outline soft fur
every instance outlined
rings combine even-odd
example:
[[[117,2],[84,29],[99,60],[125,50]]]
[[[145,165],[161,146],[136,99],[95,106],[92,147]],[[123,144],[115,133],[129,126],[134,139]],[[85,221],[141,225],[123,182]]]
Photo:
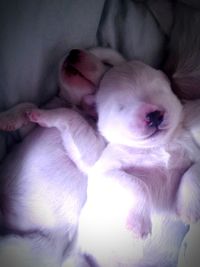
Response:
[[[102,135],[107,139],[108,143],[100,158],[93,166],[83,159],[80,148],[76,146],[76,139],[71,140],[69,130],[71,125],[67,119],[68,112],[63,109],[52,111],[33,110],[29,115],[30,120],[46,127],[56,127],[60,132],[67,148],[72,143],[74,149],[71,156],[83,171],[89,174],[89,180],[87,192],[87,201],[82,210],[79,223],[78,234],[78,245],[87,260],[100,266],[177,266],[179,250],[183,237],[188,229],[183,222],[189,223],[198,221],[200,217],[200,186],[199,175],[200,169],[199,158],[200,152],[193,134],[193,128],[199,120],[196,105],[192,102],[182,104],[171,90],[170,84],[167,78],[163,73],[137,61],[131,61],[112,68],[106,72],[100,82],[96,98],[98,118],[98,128]],[[161,117],[159,125],[152,124],[151,116],[156,111]],[[90,138],[91,144],[98,141]],[[138,237],[146,239],[139,242]]]
[[[83,167],[93,165],[99,156],[105,145],[104,141],[97,133],[95,129],[79,113],[88,113],[84,109],[84,105],[78,113],[70,108],[63,113],[64,119],[70,123],[68,134],[68,139],[62,140],[62,136],[58,130],[54,129],[44,129],[38,127],[31,131],[28,118],[30,111],[35,105],[31,103],[22,103],[5,112],[0,114],[0,128],[9,132],[22,127],[21,135],[26,135],[22,143],[16,146],[6,158],[0,168],[1,179],[0,194],[0,227],[1,232],[0,253],[0,263],[5,267],[9,267],[18,265],[25,266],[61,266],[73,246],[76,235],[77,224],[79,215],[86,198],[87,176],[83,173],[87,170]],[[64,59],[64,66],[62,62],[59,69],[60,85],[63,79],[72,78],[74,83],[61,88],[62,94],[64,90],[69,90],[67,94],[72,105],[76,105],[81,106],[82,101],[82,97],[87,96],[87,91],[81,95],[79,102],[72,102],[74,92],[78,97],[79,89],[76,84],[81,81],[83,83],[93,77],[86,77],[76,69],[81,55],[88,54],[87,51],[73,50]],[[57,107],[68,106],[68,99],[61,96],[49,102],[47,108],[51,109]],[[92,60],[88,63],[88,68],[95,67],[101,69],[107,68],[98,57],[92,56]],[[78,156],[76,147],[78,148],[82,159],[88,164],[82,165],[77,161],[72,160],[74,155]],[[109,49],[100,49],[100,56],[106,63],[113,64],[104,57],[108,54]],[[122,59],[118,52],[111,52],[117,56],[113,60]],[[60,76],[60,72],[64,73],[62,68],[66,68],[66,72]],[[35,255],[38,255],[38,261],[34,261]],[[92,53],[99,52],[99,49],[94,49]],[[98,75],[98,80],[102,74],[102,70]],[[16,254],[18,263],[14,259]],[[64,148],[67,143],[67,150]],[[29,133],[27,136],[27,129]]]
[[[176,266],[175,260],[173,264],[166,255],[170,251],[170,247],[179,235],[174,235],[174,240],[170,245],[166,243],[165,252],[165,257],[159,260],[159,248],[156,256],[148,251],[148,241],[153,246],[157,239],[156,216],[163,218],[169,213],[169,217],[178,215],[183,221],[190,223],[198,221],[200,217],[200,164],[199,160],[200,152],[193,134],[194,129],[199,123],[199,102],[187,102],[183,106],[171,90],[169,81],[164,74],[140,62],[132,61],[113,68],[105,74],[101,82],[97,95],[98,126],[101,134],[110,142],[100,158],[92,169],[89,176],[88,195],[87,202],[82,211],[79,226],[79,240],[82,250],[96,257],[101,266],[160,266]],[[130,236],[118,246],[126,228],[138,236],[147,237],[149,233],[153,234],[141,246],[144,254],[141,258],[134,254],[134,245],[127,256],[125,248],[130,247]],[[118,240],[103,248],[93,245],[101,242],[102,237],[99,233],[103,227],[99,220],[105,216],[109,223],[103,224],[104,234],[114,233]],[[149,126],[148,114],[155,111],[160,111],[163,117],[161,123],[156,127]],[[88,232],[91,221],[87,219],[92,217],[93,235]],[[98,216],[93,216],[96,206],[99,202]],[[166,230],[163,225],[163,236]],[[193,266],[191,261],[188,266]],[[121,216],[119,221],[119,212]]]

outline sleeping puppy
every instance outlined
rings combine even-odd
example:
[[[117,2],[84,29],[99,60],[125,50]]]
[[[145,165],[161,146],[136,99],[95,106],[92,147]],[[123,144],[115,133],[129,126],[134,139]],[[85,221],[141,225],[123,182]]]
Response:
[[[87,178],[85,174],[86,169],[96,161],[105,146],[104,140],[80,113],[69,107],[64,114],[66,120],[70,122],[70,126],[68,130],[68,138],[63,142],[62,137],[59,131],[55,129],[48,129],[37,127],[28,134],[21,143],[17,145],[6,158],[0,167],[0,246],[0,265],[5,267],[20,266],[42,266],[61,266],[64,259],[70,252],[73,246],[76,235],[77,225],[79,215],[86,198],[86,194]],[[66,73],[62,73],[62,79],[66,79],[67,84],[71,81],[70,86],[62,83],[62,96],[64,93],[64,88],[69,91],[66,97],[71,96],[70,100],[73,104],[78,105],[88,93],[88,91],[78,91],[77,83],[87,83],[93,76],[87,76],[88,73],[85,67],[80,66],[82,59],[78,59],[77,54],[82,57],[89,57],[88,70],[91,66],[101,71],[97,74],[100,79],[104,67],[103,63],[98,58],[83,51],[79,51],[75,50],[70,53],[61,68],[67,68]],[[1,116],[1,126],[8,130],[13,130],[19,128],[27,122],[25,115],[35,105],[28,103],[19,105]],[[98,53],[104,54],[107,49],[97,49]],[[90,88],[89,94],[94,94],[94,86]],[[73,160],[74,154],[78,158],[78,162]],[[59,106],[59,100],[55,104]],[[66,151],[65,146],[69,142]],[[96,78],[92,78],[94,83]],[[85,164],[78,163],[83,161]]]
[[[102,155],[90,172],[87,202],[82,212],[79,229],[79,241],[84,252],[88,253],[92,251],[102,266],[117,266],[121,261],[114,259],[114,254],[125,256],[114,243],[112,258],[105,257],[102,261],[102,251],[92,247],[86,239],[85,233],[89,227],[87,218],[92,216],[95,202],[99,203],[100,196],[104,195],[103,206],[109,215],[115,209],[119,209],[121,202],[126,201],[123,207],[124,217],[123,224],[137,236],[145,237],[152,232],[152,217],[167,212],[179,216],[184,222],[197,222],[200,218],[200,151],[191,133],[196,123],[200,121],[198,104],[191,102],[183,106],[171,90],[169,81],[164,74],[140,62],[133,61],[113,68],[104,75],[97,94],[98,127],[100,132],[109,143]],[[119,194],[119,187],[126,190],[126,196],[122,199],[123,194]],[[93,233],[98,233],[99,223],[95,218],[93,222],[97,228]],[[89,237],[98,243],[99,234]],[[164,266],[164,263],[157,263],[155,258],[153,266]],[[111,199],[111,205],[106,204],[107,199]],[[133,266],[127,260],[125,266]],[[108,226],[105,232],[109,232],[112,228]],[[112,223],[119,218],[114,216]],[[110,264],[111,260],[115,262]],[[103,216],[103,212],[99,217]]]
[[[64,107],[70,107],[75,109],[90,119],[96,120],[96,113],[94,105],[94,96],[100,79],[106,70],[111,66],[119,64],[126,60],[116,51],[109,48],[102,48],[98,47],[89,49],[90,50],[73,49],[61,59],[58,68],[58,87],[59,89],[58,96],[52,99],[42,108],[49,109]],[[21,103],[15,106],[10,109],[0,113],[0,130],[7,131],[12,131],[19,130],[19,133],[22,138],[28,134],[35,126],[27,119],[26,112],[36,107],[35,104],[27,102],[28,103]]]
[[[152,266],[156,267],[161,266],[177,266],[179,250],[183,238],[188,229],[184,223],[197,222],[200,218],[200,150],[192,133],[194,127],[199,121],[199,104],[194,102],[181,103],[171,90],[170,84],[167,78],[163,73],[137,61],[123,63],[108,70],[101,79],[97,93],[96,99],[98,118],[98,128],[103,137],[107,140],[108,144],[94,166],[81,159],[79,149],[75,146],[74,153],[70,156],[75,160],[83,163],[81,167],[88,175],[87,200],[80,215],[77,242],[84,259],[91,265],[106,267],[120,266],[141,267]],[[67,119],[67,113],[62,109],[48,111],[35,109],[29,113],[29,119],[45,127],[54,127],[59,130],[64,140],[69,140],[70,123]],[[70,146],[68,141],[65,146]]]
[[[121,201],[125,201],[124,214],[124,225],[135,234],[144,237],[152,232],[152,217],[166,212],[179,216],[184,222],[197,222],[200,218],[200,150],[192,134],[193,128],[200,121],[198,104],[191,102],[182,106],[180,102],[171,90],[169,81],[164,74],[140,62],[133,61],[113,68],[105,74],[100,84],[97,96],[98,127],[101,134],[105,137],[109,144],[91,171],[87,202],[82,212],[79,229],[79,238],[83,252],[95,251],[98,259],[102,266],[117,266],[120,260],[109,265],[111,258],[105,258],[102,262],[101,251],[91,247],[85,236],[85,232],[88,227],[87,217],[92,216],[94,205],[99,199],[100,195],[104,195],[104,199],[112,199],[110,208],[105,202],[103,207],[110,213],[115,209],[119,209]],[[126,189],[126,199],[121,199],[118,187]],[[94,233],[98,232],[99,223],[94,219],[97,228]],[[164,266],[164,264],[155,263],[151,266]],[[99,235],[89,237],[98,240]],[[132,266],[129,261],[124,266]],[[115,253],[120,256],[120,252],[116,249]],[[107,227],[106,231],[109,232],[112,228]],[[113,219],[117,221],[117,217]]]

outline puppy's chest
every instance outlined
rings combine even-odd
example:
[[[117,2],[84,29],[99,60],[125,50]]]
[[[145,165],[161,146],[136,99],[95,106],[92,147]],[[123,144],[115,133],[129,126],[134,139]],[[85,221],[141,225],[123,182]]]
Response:
[[[186,170],[190,167],[192,163],[187,152],[184,149],[179,148],[171,150],[170,153],[164,149],[155,149],[157,150],[150,149],[146,150],[134,149],[125,149],[124,159],[126,159],[126,162],[123,162],[122,167],[126,172],[131,174],[141,179],[143,179],[147,182],[148,180],[151,184],[154,179],[158,184],[158,181],[165,183],[171,179],[176,180],[180,178]]]
[[[152,202],[157,210],[164,210],[169,208],[173,205],[180,182],[181,179],[186,170],[190,167],[192,163],[187,153],[181,149],[172,151],[169,153],[163,150],[151,151],[138,151],[132,154],[133,153],[129,153],[130,159],[129,163],[124,165],[123,170],[127,173],[144,181],[148,188],[151,198]]]

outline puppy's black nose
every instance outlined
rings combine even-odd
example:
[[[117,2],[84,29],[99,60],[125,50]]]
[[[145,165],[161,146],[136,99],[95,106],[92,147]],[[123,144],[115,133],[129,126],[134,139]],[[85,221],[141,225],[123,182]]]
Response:
[[[158,110],[151,112],[146,115],[146,120],[149,127],[157,127],[162,123],[164,116],[163,112]]]
[[[74,64],[78,62],[80,58],[80,52],[82,52],[78,49],[72,49],[67,57],[67,61],[72,64]]]

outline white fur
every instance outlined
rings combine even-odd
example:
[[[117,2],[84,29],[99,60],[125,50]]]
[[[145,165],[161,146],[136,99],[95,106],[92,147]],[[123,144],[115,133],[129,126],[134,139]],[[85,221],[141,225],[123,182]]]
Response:
[[[88,192],[87,201],[82,211],[79,224],[77,244],[83,254],[83,258],[75,250],[72,255],[70,264],[74,265],[89,266],[84,254],[102,267],[124,266],[129,267],[165,266],[176,267],[178,259],[180,246],[188,228],[181,220],[198,220],[200,215],[199,204],[199,193],[198,164],[193,162],[198,161],[199,150],[193,137],[190,133],[193,125],[184,114],[183,107],[171,91],[167,78],[161,73],[139,62],[133,61],[113,68],[103,76],[97,96],[97,103],[99,119],[98,125],[101,132],[110,143],[103,152],[105,144],[101,136],[76,112],[69,109],[62,109],[45,111],[36,109],[29,113],[29,119],[45,127],[54,127],[58,129],[47,129],[35,131],[28,136],[16,151],[10,155],[1,171],[2,175],[5,179],[1,191],[6,199],[6,207],[2,207],[4,224],[9,227],[22,233],[19,237],[19,244],[23,244],[33,231],[36,237],[31,244],[44,248],[44,259],[47,254],[52,256],[52,250],[56,246],[56,264],[60,265],[64,261],[63,254],[67,245],[73,246],[74,237],[76,232],[80,211],[85,200],[85,190],[86,182],[85,177],[79,170],[89,175]],[[159,126],[159,131],[154,135],[153,128],[148,128],[144,122],[146,113],[157,109],[162,110],[164,117],[163,121]],[[30,262],[34,253],[31,248],[25,256],[30,254]],[[18,165],[14,162],[20,158],[22,163]],[[103,151],[100,159],[93,165]],[[180,215],[181,219],[177,216],[176,211]],[[66,261],[63,265],[68,266]]]
[[[0,255],[0,260],[7,261],[9,266],[15,266],[14,256],[16,250],[20,249],[22,258],[18,259],[26,266],[27,261],[30,262],[30,266],[41,266],[52,259],[52,266],[60,266],[73,244],[76,233],[77,224],[80,211],[86,197],[87,178],[82,172],[86,172],[88,167],[95,162],[105,145],[104,139],[100,138],[94,129],[76,112],[70,109],[63,112],[61,108],[61,116],[70,123],[69,127],[61,128],[61,132],[55,129],[45,129],[37,128],[30,133],[21,144],[16,147],[7,157],[0,168],[1,177],[0,199],[1,197],[0,214],[0,225],[7,228],[6,230],[9,234],[1,242],[1,248],[4,244],[9,247],[4,249]],[[26,115],[35,106],[30,103],[22,103],[0,115],[0,129],[12,131],[28,123]],[[47,108],[52,108],[66,106],[66,99],[58,98],[48,103]],[[41,260],[34,261],[35,254],[34,250],[35,246],[41,249]],[[99,58],[92,58],[91,64],[103,65]],[[11,234],[15,234],[18,238],[9,238]],[[54,120],[54,113],[53,111],[51,118]],[[66,254],[66,247],[69,247]],[[88,77],[92,79],[93,75]],[[67,144],[67,150],[64,148]],[[85,163],[81,164],[81,160]],[[14,246],[14,250],[10,249]],[[10,250],[10,254],[6,253]]]
[[[195,125],[198,119],[194,109],[192,114],[188,108],[189,102],[183,106],[171,90],[169,82],[164,74],[138,61],[132,61],[113,68],[105,73],[101,81],[97,95],[98,125],[101,133],[109,143],[99,159],[91,169],[93,163],[82,168],[88,162],[74,153],[70,155],[83,171],[89,172],[88,192],[87,201],[81,213],[78,231],[78,244],[83,254],[89,255],[98,265],[106,267],[121,266],[177,266],[180,246],[188,228],[183,222],[190,222],[199,220],[200,216],[199,200],[200,186],[198,174],[199,170],[199,158],[200,152],[192,133],[194,124],[192,119],[195,114]],[[61,133],[63,140],[68,140],[69,121],[65,119],[64,110],[51,111],[33,110],[29,119],[47,127],[56,127]],[[158,127],[158,131],[153,127],[148,127],[145,120],[148,113],[159,109],[164,113],[162,122]],[[97,144],[101,139],[94,138],[94,143]],[[65,143],[66,149],[70,148],[69,143]]]
[[[78,240],[83,253],[90,254],[97,259],[99,266],[175,266],[179,250],[176,246],[177,252],[175,257],[170,258],[170,250],[172,245],[181,239],[181,233],[176,232],[173,237],[165,226],[164,218],[167,216],[173,226],[180,215],[181,220],[191,223],[200,219],[200,166],[199,159],[200,151],[192,134],[193,128],[200,120],[198,112],[193,107],[193,113],[188,113],[187,103],[183,108],[180,102],[171,90],[169,82],[164,74],[149,67],[140,62],[132,61],[113,68],[104,75],[97,93],[98,126],[101,134],[110,142],[100,158],[89,173],[88,198],[80,216]],[[145,126],[145,113],[150,110],[163,110],[164,118],[159,127],[159,131],[154,135],[154,128]],[[165,243],[164,254],[163,256],[159,247],[154,255],[150,249],[158,242],[161,247]],[[163,232],[159,233],[156,224],[156,216],[161,216]],[[146,241],[133,241],[133,235],[146,238]],[[166,233],[171,240],[166,244],[164,237]],[[142,251],[141,259],[138,253],[134,254],[136,248]],[[101,241],[107,238],[111,243],[105,244]]]

